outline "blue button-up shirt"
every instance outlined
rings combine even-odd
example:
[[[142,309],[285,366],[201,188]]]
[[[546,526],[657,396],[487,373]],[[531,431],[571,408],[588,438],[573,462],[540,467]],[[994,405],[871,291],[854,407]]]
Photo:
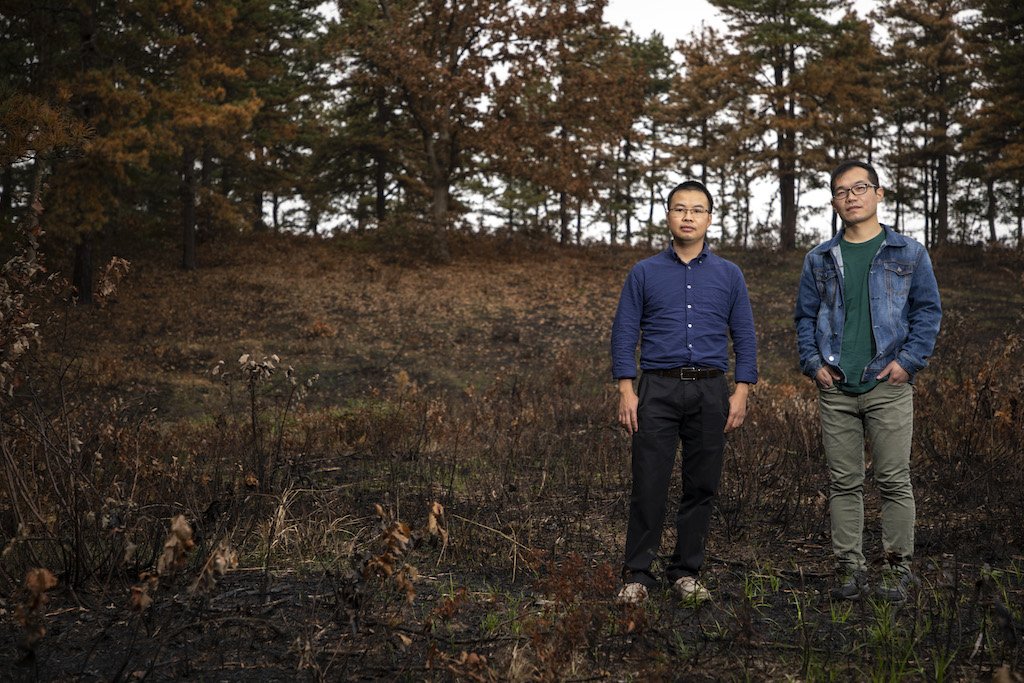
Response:
[[[637,377],[635,350],[639,340],[641,345],[640,368],[645,370],[692,366],[718,368],[727,372],[729,363],[728,342],[731,334],[735,359],[735,378],[737,382],[756,383],[758,377],[756,361],[756,337],[747,287],[739,267],[713,253],[706,244],[700,254],[687,264],[680,260],[671,245],[665,250],[636,264],[625,281],[612,327],[611,347],[613,376],[617,379]]]

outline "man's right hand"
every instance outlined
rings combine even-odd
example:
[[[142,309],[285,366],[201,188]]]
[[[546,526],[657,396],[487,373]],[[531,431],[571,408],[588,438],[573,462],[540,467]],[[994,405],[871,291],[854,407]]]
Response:
[[[829,366],[822,366],[815,375],[815,380],[820,388],[825,389],[831,388],[835,383],[841,380],[841,376],[837,370]]]
[[[637,415],[638,401],[638,397],[633,388],[632,379],[627,378],[619,379],[619,396],[618,419],[623,428],[631,435],[638,430],[638,419]]]

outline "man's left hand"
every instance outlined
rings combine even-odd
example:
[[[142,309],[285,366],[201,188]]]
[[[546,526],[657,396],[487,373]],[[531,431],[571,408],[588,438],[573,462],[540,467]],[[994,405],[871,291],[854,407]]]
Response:
[[[875,378],[879,380],[884,380],[893,385],[898,385],[907,383],[910,378],[909,374],[900,366],[896,360],[892,360]]]
[[[729,432],[741,426],[744,422],[747,410],[748,385],[744,384],[737,384],[736,389],[729,399],[729,413],[724,431]]]

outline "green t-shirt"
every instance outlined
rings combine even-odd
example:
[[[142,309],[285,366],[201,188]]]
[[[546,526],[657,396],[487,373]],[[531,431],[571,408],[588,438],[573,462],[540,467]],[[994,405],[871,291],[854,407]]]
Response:
[[[843,262],[843,285],[845,313],[845,320],[840,362],[840,367],[848,382],[840,384],[838,388],[845,393],[858,394],[867,393],[880,382],[873,377],[864,382],[860,381],[866,367],[877,351],[872,330],[868,284],[868,275],[871,263],[885,237],[883,230],[875,237],[863,243],[852,243],[842,240],[840,246]]]

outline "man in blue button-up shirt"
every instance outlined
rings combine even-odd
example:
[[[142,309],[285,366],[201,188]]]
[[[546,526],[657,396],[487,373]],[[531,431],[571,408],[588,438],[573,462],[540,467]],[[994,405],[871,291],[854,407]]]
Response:
[[[831,175],[832,205],[844,224],[838,235],[811,250],[805,258],[794,315],[801,368],[817,384],[823,445],[830,476],[829,500],[832,540],[838,578],[831,595],[838,599],[860,599],[868,587],[863,541],[864,512],[865,444],[871,445],[872,470],[881,498],[882,547],[886,558],[877,597],[894,602],[903,602],[916,581],[911,571],[916,510],[910,475],[910,460],[913,426],[913,379],[924,366],[934,347],[942,316],[939,292],[928,253],[921,244],[881,224],[876,213],[884,194],[872,164],[852,159],[838,165]]]
[[[664,571],[674,590],[685,600],[696,603],[710,596],[697,577],[702,566],[713,501],[721,476],[725,433],[740,426],[745,419],[749,385],[757,382],[755,330],[747,289],[740,268],[712,252],[705,241],[714,202],[705,185],[687,180],[668,193],[668,222],[673,241],[666,250],[635,265],[625,282],[613,324],[611,344],[613,375],[619,386],[618,420],[632,436],[632,487],[620,602],[640,603],[657,581],[651,567],[660,545],[670,478],[678,445],[681,439],[683,492],[676,516],[677,541]],[[730,335],[735,356],[736,390],[730,395],[727,379]],[[637,372],[635,353],[639,341],[641,377],[638,396],[633,385]]]

